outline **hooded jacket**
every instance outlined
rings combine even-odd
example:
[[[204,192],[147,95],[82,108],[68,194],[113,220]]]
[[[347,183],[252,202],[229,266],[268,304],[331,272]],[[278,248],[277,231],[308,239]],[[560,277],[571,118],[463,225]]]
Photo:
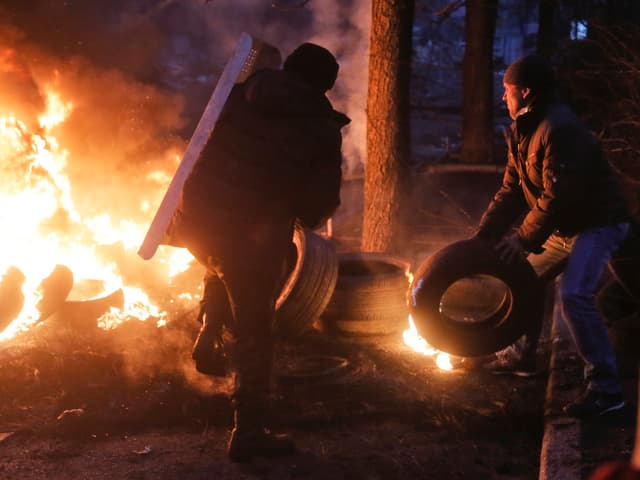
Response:
[[[518,116],[505,133],[508,151],[508,160],[501,188],[497,192],[480,222],[478,236],[501,238],[522,214],[527,212],[516,233],[526,249],[533,252],[540,252],[542,245],[552,233],[568,236],[572,236],[585,229],[628,221],[628,214],[615,177],[608,163],[602,154],[599,142],[566,105],[552,101],[534,103],[528,112]]]
[[[254,74],[246,82],[234,86],[212,134],[185,183],[181,199],[170,230],[173,244],[187,244],[194,241],[202,241],[207,235],[221,235],[208,226],[220,219],[239,225],[250,223],[266,223],[291,224],[296,218],[306,227],[315,228],[335,211],[340,203],[341,163],[341,128],[351,121],[345,115],[336,111],[322,91],[313,88],[294,72],[282,70],[262,70]]]

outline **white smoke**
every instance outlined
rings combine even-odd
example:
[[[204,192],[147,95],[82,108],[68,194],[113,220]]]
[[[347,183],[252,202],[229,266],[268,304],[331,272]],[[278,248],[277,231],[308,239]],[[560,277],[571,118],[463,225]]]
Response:
[[[369,35],[371,9],[370,2],[362,1],[347,2],[339,0],[317,0],[306,2],[281,2],[280,5],[304,5],[298,8],[274,8],[270,3],[257,0],[218,0],[207,3],[207,8],[203,9],[201,0],[190,0],[194,12],[204,13],[210,37],[209,46],[215,59],[226,58],[232,54],[235,43],[243,31],[261,39],[278,48],[284,59],[295,47],[304,42],[313,42],[328,48],[337,58],[340,65],[338,80],[329,95],[336,109],[345,113],[352,119],[352,123],[344,129],[344,142],[343,151],[345,159],[344,170],[346,177],[363,170],[366,156],[366,112]]]

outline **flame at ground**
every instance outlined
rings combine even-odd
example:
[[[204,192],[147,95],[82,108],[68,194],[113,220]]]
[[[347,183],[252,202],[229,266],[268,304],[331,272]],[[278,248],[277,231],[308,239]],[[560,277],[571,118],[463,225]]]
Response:
[[[435,363],[440,369],[449,371],[453,369],[450,356],[447,353],[441,352],[429,345],[427,341],[419,335],[412,317],[410,314],[408,317],[409,328],[403,332],[403,337],[404,343],[415,351],[429,357],[436,356]]]
[[[146,230],[146,226],[124,221],[115,226],[107,213],[83,219],[74,206],[70,183],[65,171],[68,153],[59,143],[51,130],[64,121],[73,109],[73,103],[63,99],[51,89],[46,93],[46,112],[38,116],[38,127],[28,127],[27,123],[11,115],[4,115],[0,104],[0,221],[3,227],[3,234],[0,238],[0,276],[11,266],[17,267],[26,277],[22,289],[25,296],[25,304],[19,315],[3,332],[0,328],[0,341],[13,337],[17,332],[26,330],[40,317],[36,305],[39,299],[38,284],[53,271],[55,264],[63,264],[72,271],[75,279],[98,279],[103,281],[107,290],[122,288],[125,295],[125,307],[121,310],[113,310],[98,322],[104,328],[110,328],[128,318],[143,320],[154,317],[161,325],[167,315],[151,302],[146,293],[139,289],[124,287],[115,262],[106,261],[96,254],[97,247],[120,241],[125,249],[136,249]],[[170,274],[176,274],[186,269],[192,257],[183,250],[173,249],[162,261],[169,264]]]

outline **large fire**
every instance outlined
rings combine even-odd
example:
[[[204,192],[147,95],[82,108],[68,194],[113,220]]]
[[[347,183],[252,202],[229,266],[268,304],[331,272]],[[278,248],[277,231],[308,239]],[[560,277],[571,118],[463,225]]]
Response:
[[[0,100],[0,221],[3,233],[0,237],[0,275],[17,269],[25,275],[22,290],[25,298],[24,305],[16,319],[4,329],[0,328],[0,342],[28,329],[37,321],[40,313],[36,307],[41,295],[38,286],[53,270],[56,265],[65,265],[73,274],[74,279],[96,279],[103,282],[105,291],[122,289],[124,296],[124,309],[113,309],[100,319],[99,325],[105,328],[112,328],[120,322],[132,318],[141,320],[154,319],[161,325],[166,321],[166,313],[151,301],[141,288],[125,285],[117,264],[95,254],[98,248],[120,242],[120,248],[134,256],[146,229],[146,225],[127,220],[114,222],[109,212],[83,217],[74,206],[72,187],[66,170],[69,153],[54,135],[55,128],[64,123],[74,108],[73,101],[62,97],[54,88],[40,86],[46,106],[35,122],[16,117],[15,111],[6,111]],[[160,255],[160,262],[167,264],[168,275],[175,275],[185,270],[192,258],[185,250],[169,249]],[[101,188],[97,179],[96,189]]]

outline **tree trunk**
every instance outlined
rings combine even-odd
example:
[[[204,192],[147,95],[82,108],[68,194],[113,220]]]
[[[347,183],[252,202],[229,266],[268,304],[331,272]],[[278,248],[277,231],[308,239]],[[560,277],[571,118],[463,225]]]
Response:
[[[537,52],[542,55],[549,56],[553,53],[555,40],[554,21],[555,12],[558,6],[558,0],[540,0],[537,42]]]
[[[402,245],[405,206],[409,193],[410,136],[409,119],[410,80],[414,0],[372,0],[372,8],[367,109],[367,160],[365,172],[362,251],[398,252]]]
[[[463,142],[461,155],[463,161],[473,163],[491,162],[493,158],[493,42],[495,30],[498,0],[467,0],[466,5],[465,30],[465,51],[463,61]]]

